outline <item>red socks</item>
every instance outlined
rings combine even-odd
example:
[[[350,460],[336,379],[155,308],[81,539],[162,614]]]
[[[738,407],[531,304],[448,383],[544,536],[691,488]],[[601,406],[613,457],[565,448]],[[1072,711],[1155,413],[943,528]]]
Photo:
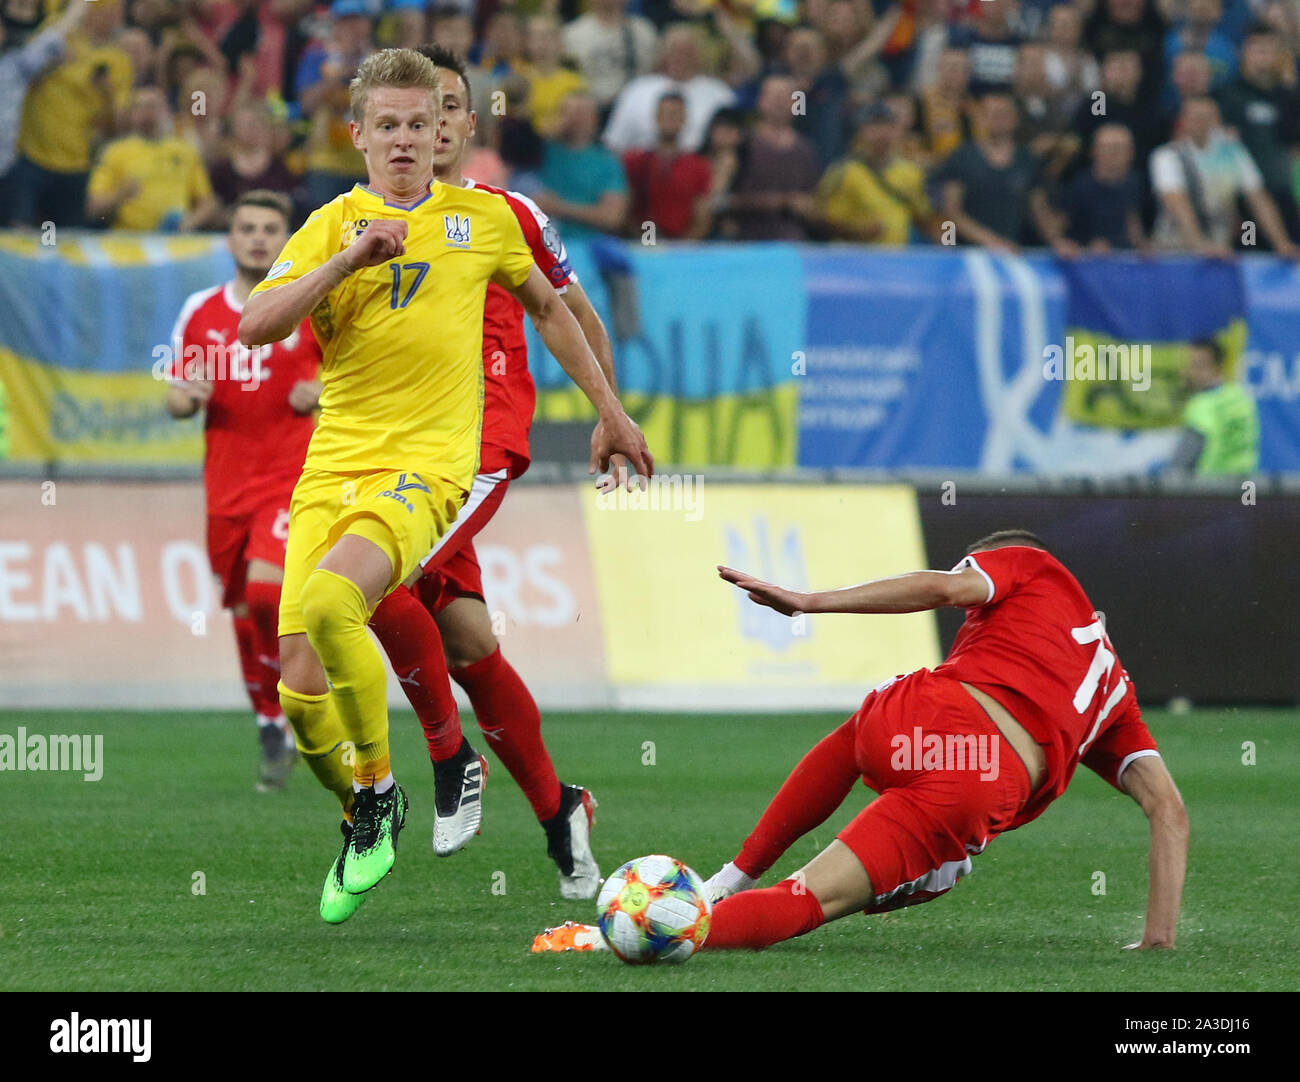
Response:
[[[281,591],[279,583],[269,582],[248,582],[245,587],[245,598],[249,611],[248,620],[254,628],[253,643],[261,698],[264,705],[257,712],[270,716],[278,716],[281,712],[278,689],[280,674],[278,635],[278,613]]]
[[[755,879],[761,878],[797,839],[821,824],[839,807],[861,775],[855,760],[855,720],[851,718],[815,745],[799,763],[768,806],[734,862],[741,871]]]
[[[460,748],[463,738],[458,710],[451,691],[441,637],[434,619],[408,588],[400,585],[380,603],[370,620],[370,626],[376,633],[405,692],[421,723],[432,761],[439,762],[452,758]]]
[[[262,674],[258,656],[256,626],[250,616],[236,616],[232,614],[241,669],[244,684],[255,713],[263,715],[268,713],[267,705],[263,691],[261,680]],[[273,715],[279,712],[277,695],[276,708],[268,712]]]
[[[480,727],[496,753],[525,794],[539,821],[551,818],[560,810],[561,786],[542,738],[540,713],[534,699],[518,674],[504,658],[499,647],[492,654],[466,667],[452,671],[451,675],[468,695]]]
[[[796,880],[788,879],[770,888],[744,891],[723,900],[714,906],[709,934],[703,946],[705,950],[763,949],[776,943],[805,934],[821,926],[826,921],[818,899]]]

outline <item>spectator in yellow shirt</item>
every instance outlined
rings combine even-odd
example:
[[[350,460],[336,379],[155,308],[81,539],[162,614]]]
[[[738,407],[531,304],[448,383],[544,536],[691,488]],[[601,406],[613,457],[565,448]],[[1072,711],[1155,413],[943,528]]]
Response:
[[[202,161],[195,147],[172,133],[172,126],[163,91],[152,86],[136,90],[130,113],[132,134],[108,144],[90,178],[86,215],[93,221],[106,221],[112,228],[148,231],[190,231],[208,224],[220,209]]]
[[[898,153],[902,134],[898,119],[885,103],[871,105],[861,119],[849,156],[831,167],[822,179],[817,198],[822,225],[834,239],[899,246],[909,244],[913,225],[924,233],[932,233],[935,218],[924,189],[924,174],[919,167]]]
[[[31,83],[23,107],[18,144],[21,159],[17,168],[15,220],[34,225],[50,220],[60,226],[75,227],[84,223],[87,180],[96,143],[115,135],[119,112],[126,108],[133,80],[132,65],[127,53],[114,44],[123,16],[121,0],[103,0],[87,6],[81,29],[67,36],[62,61]]]
[[[585,89],[585,82],[581,75],[560,63],[565,49],[560,23],[553,15],[539,14],[528,19],[525,49],[527,60],[518,70],[528,79],[530,87],[530,118],[536,131],[545,138],[553,138],[560,119],[560,105],[569,94]]]

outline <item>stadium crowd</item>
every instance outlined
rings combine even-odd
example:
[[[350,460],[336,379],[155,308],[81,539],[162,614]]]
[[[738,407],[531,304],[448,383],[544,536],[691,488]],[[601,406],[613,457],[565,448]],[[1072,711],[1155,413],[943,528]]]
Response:
[[[1006,251],[1047,244],[1063,255],[1089,250],[1165,248],[1222,256],[1253,246],[1297,256],[1300,180],[1300,1],[1284,0],[520,0],[96,0],[0,0],[0,224],[176,231],[222,228],[230,204],[252,188],[289,193],[301,216],[365,178],[364,163],[349,139],[347,84],[361,58],[375,47],[439,43],[464,57],[480,124],[467,175],[528,194],[575,240],[602,233],[636,238],[834,240],[887,244],[970,243]]]

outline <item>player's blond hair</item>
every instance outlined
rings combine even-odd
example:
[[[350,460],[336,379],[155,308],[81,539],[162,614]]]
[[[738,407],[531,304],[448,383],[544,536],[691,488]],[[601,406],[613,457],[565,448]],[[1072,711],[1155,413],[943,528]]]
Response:
[[[426,57],[414,50],[389,48],[373,53],[363,60],[350,84],[350,102],[353,120],[358,124],[363,124],[368,94],[371,90],[379,88],[427,90],[432,95],[436,108],[441,109],[441,88],[438,68]]]

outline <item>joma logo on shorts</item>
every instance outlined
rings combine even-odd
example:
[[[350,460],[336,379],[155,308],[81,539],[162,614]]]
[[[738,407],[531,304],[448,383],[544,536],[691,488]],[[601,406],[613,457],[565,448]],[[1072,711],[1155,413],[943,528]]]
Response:
[[[388,497],[394,499],[405,507],[408,512],[413,514],[415,510],[414,506],[403,496],[399,494],[392,489],[386,489],[380,493],[380,497]]]

